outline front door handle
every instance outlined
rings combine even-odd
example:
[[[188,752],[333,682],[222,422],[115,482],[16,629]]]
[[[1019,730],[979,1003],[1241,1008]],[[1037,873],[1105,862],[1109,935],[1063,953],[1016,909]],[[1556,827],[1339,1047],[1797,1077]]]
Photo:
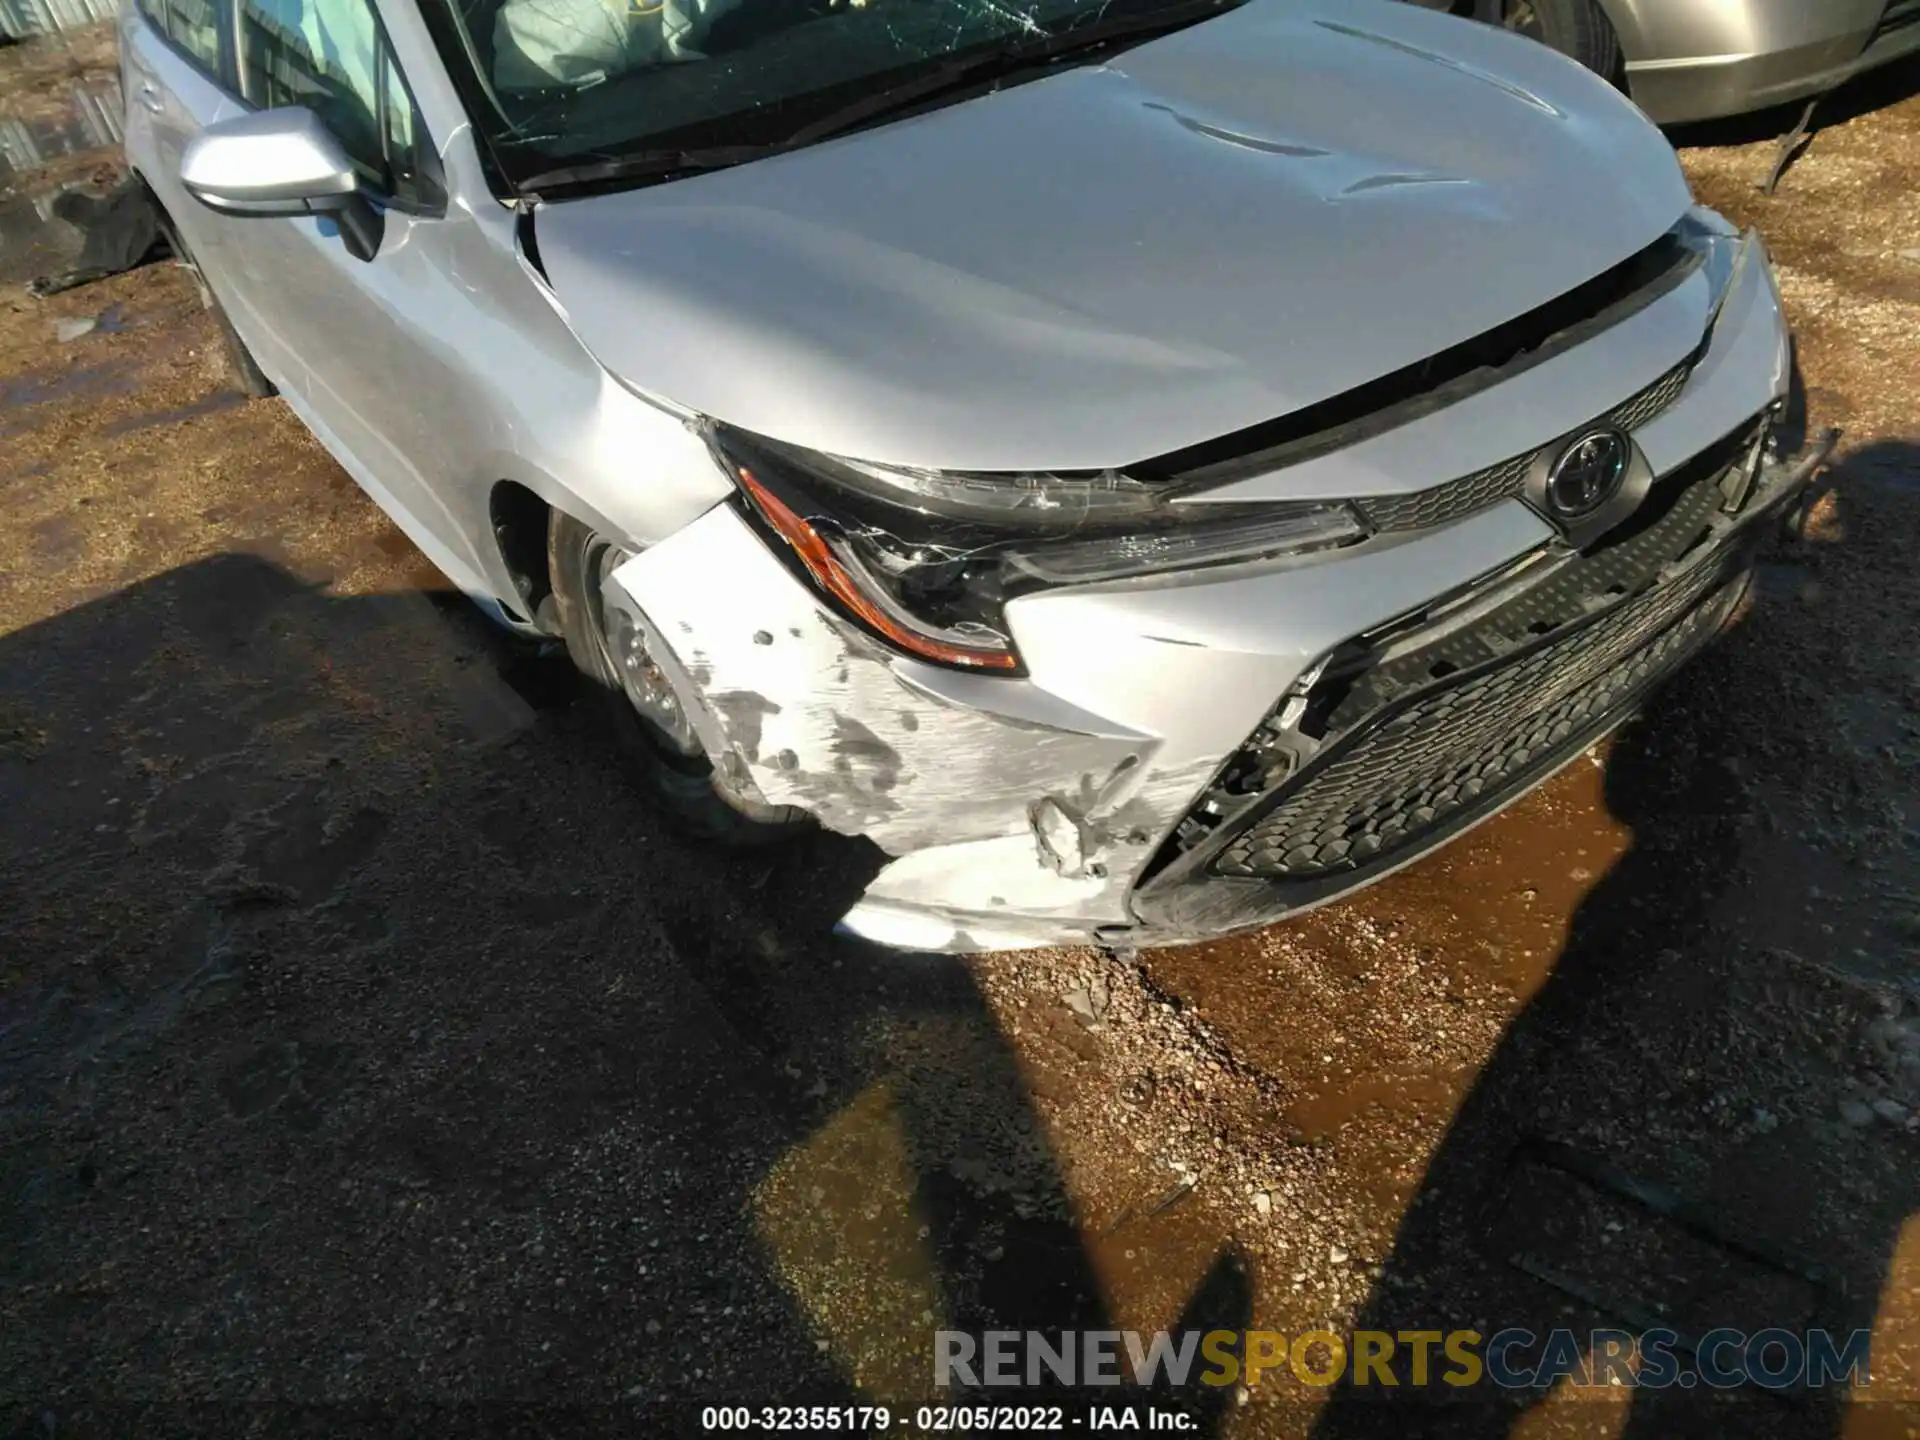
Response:
[[[164,112],[164,97],[157,85],[151,82],[142,82],[138,87],[136,93],[139,103],[151,112],[157,115]]]

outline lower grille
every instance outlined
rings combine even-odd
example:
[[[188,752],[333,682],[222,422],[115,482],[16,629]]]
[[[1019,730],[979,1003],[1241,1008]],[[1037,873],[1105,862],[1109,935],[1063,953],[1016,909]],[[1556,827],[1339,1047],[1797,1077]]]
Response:
[[[1745,458],[1758,438],[1744,432],[1715,448],[1663,484],[1664,493],[1651,498],[1637,527],[1567,565],[1479,624],[1441,636],[1410,654],[1372,665],[1330,709],[1323,733],[1340,733],[1379,707],[1443,675],[1469,670],[1487,661],[1515,653],[1529,641],[1582,618],[1600,606],[1645,590],[1667,565],[1686,555],[1708,532],[1711,519],[1728,501],[1723,485],[1728,465]]]
[[[1267,815],[1228,844],[1213,862],[1217,874],[1291,881],[1309,879],[1383,859],[1487,795],[1505,790],[1538,762],[1587,734],[1719,628],[1733,597],[1703,604],[1723,576],[1710,566],[1627,603],[1578,631],[1539,647],[1521,659],[1494,663],[1380,714],[1301,778]]]
[[[1177,929],[1214,930],[1250,914],[1285,910],[1347,887],[1496,808],[1615,724],[1648,689],[1718,631],[1742,592],[1751,548],[1722,539],[1746,507],[1766,427],[1758,418],[1657,482],[1634,517],[1589,550],[1511,577],[1504,588],[1450,600],[1354,639],[1327,658],[1309,689],[1284,697],[1202,793],[1151,866],[1135,904],[1150,922]]]

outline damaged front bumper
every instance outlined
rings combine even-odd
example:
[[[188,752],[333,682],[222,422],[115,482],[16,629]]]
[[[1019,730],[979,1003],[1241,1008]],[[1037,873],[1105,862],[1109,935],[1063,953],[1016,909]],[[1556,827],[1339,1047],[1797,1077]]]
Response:
[[[1785,393],[1787,362],[1777,293],[1759,265],[1729,301],[1680,401],[1633,437],[1658,480],[1647,506],[1682,518],[1627,522],[1620,533],[1688,525],[1684,553],[1655,554],[1639,539],[1631,596],[1593,596],[1578,615],[1554,615],[1546,662],[1523,645],[1397,691],[1306,744],[1305,718],[1360,646],[1401,657],[1518,597],[1562,593],[1589,560],[1518,497],[1454,521],[1286,566],[1243,568],[1045,592],[1016,599],[1007,610],[1027,676],[980,675],[925,664],[890,651],[840,619],[776,559],[740,512],[724,505],[627,562],[609,579],[607,600],[632,608],[682,693],[701,697],[697,726],[727,785],[756,799],[808,809],[829,829],[868,836],[893,858],[842,922],[851,932],[898,948],[958,952],[1070,943],[1136,944],[1202,938],[1317,905],[1403,866],[1516,798],[1625,717],[1648,689],[1715,632],[1738,603],[1757,538],[1794,502],[1831,449],[1831,437],[1791,460],[1762,456],[1753,429]],[[1467,686],[1508,664],[1527,664],[1532,703],[1572,706],[1537,745],[1489,734],[1500,764],[1460,778],[1437,771],[1425,793],[1395,810],[1328,780],[1396,714],[1435,691]],[[1578,405],[1553,387],[1593,366],[1577,351],[1504,388],[1507,400]],[[1639,659],[1633,683],[1579,699],[1594,667],[1586,635],[1608,637],[1607,667]],[[1406,429],[1453,426],[1452,450],[1472,405],[1499,405],[1499,390]],[[1252,755],[1256,779],[1221,790]],[[1300,845],[1302,795],[1318,829]],[[1661,318],[1650,310],[1638,333],[1658,337]],[[1442,768],[1479,759],[1425,755]],[[1276,770],[1257,770],[1283,750],[1291,757]],[[1608,620],[1612,602],[1640,618]]]
[[[1587,552],[1537,557],[1446,605],[1330,653],[1298,696],[1284,700],[1227,764],[1143,877],[1132,903],[1147,935],[1160,942],[1216,936],[1300,913],[1402,869],[1516,801],[1633,715],[1649,694],[1731,622],[1749,591],[1756,551],[1798,504],[1838,438],[1830,434],[1795,457],[1757,464],[1763,433],[1736,437],[1664,479],[1645,523]]]

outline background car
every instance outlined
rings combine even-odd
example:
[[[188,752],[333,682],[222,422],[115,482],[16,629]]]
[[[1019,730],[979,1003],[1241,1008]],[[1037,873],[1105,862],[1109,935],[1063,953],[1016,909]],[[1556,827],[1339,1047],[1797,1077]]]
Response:
[[[1859,73],[1920,50],[1920,0],[1410,0],[1416,4],[1498,24],[1551,45],[1621,84],[1658,124],[1671,124],[1725,116],[1819,95]]]

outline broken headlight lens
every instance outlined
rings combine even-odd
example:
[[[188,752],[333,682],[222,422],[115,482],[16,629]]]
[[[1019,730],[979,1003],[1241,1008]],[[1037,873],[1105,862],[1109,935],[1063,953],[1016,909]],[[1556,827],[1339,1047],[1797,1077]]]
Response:
[[[844,461],[715,426],[709,433],[716,454],[740,489],[751,513],[777,537],[810,580],[864,626],[909,654],[944,664],[1008,672],[1021,668],[1003,612],[1008,599],[1034,589],[1305,553],[1358,542],[1369,533],[1351,507],[1335,502],[1182,506],[1166,486],[1113,471],[1056,475],[976,475],[908,469]]]
[[[1176,515],[1172,522],[1150,530],[1009,549],[1004,560],[1012,571],[1052,584],[1065,585],[1130,575],[1296,555],[1351,544],[1367,537],[1368,532],[1351,506],[1335,502],[1302,502],[1282,505],[1250,506],[1166,507]],[[1199,513],[1191,519],[1182,511]]]

